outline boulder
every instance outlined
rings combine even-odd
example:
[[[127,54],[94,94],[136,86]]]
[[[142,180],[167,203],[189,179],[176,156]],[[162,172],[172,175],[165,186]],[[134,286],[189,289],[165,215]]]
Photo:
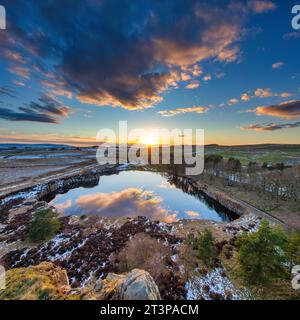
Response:
[[[158,287],[149,273],[143,270],[137,269],[133,269],[132,271],[126,274],[118,275],[113,273],[109,273],[106,278],[106,279],[98,281],[94,289],[97,295],[97,299],[104,300],[159,300],[160,298]]]

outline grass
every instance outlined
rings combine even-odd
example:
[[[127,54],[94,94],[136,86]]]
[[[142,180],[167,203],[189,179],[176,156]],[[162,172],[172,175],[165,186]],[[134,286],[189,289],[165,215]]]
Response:
[[[5,290],[0,290],[0,300],[37,300],[48,300],[59,299],[61,298],[57,292],[57,288],[50,278],[43,274],[37,272],[30,268],[24,269],[20,268],[18,269],[14,269],[7,271],[6,276],[6,286]]]

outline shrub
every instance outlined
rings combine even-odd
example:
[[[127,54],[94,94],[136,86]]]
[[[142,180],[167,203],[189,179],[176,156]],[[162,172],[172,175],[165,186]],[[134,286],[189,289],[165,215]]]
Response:
[[[144,233],[139,233],[129,240],[125,246],[113,259],[116,264],[117,262],[117,267],[120,272],[126,272],[130,271],[135,268],[139,268],[148,271],[154,279],[156,281],[160,275],[166,271],[167,267],[166,267],[170,254],[169,249],[160,242],[152,238],[148,235]]]
[[[267,221],[262,221],[259,230],[251,234],[245,233],[237,239],[238,253],[238,258],[240,266],[240,272],[242,277],[250,284],[262,286],[268,284],[272,279],[281,278],[285,271],[284,267],[285,257],[284,251],[282,250],[285,240],[285,235],[280,228],[272,229]]]
[[[197,258],[201,260],[206,266],[211,267],[214,265],[217,256],[216,249],[214,243],[214,238],[211,231],[209,229],[205,229],[204,233],[196,240],[196,242]]]
[[[46,209],[36,212],[34,215],[34,217],[28,229],[28,240],[31,242],[37,242],[46,240],[50,239],[56,235],[60,228],[60,224],[58,220],[56,219],[58,215],[56,212],[50,209]]]

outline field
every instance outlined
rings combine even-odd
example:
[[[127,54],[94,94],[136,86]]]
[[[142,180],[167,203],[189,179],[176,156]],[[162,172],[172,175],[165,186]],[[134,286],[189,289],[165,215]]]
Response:
[[[262,164],[265,162],[269,164],[274,164],[283,162],[286,165],[291,165],[300,164],[300,145],[281,145],[272,144],[268,145],[260,145],[238,146],[218,146],[216,145],[206,146],[205,151],[206,154],[220,154],[226,160],[232,157],[239,159],[244,165],[248,164],[250,161],[255,162]]]

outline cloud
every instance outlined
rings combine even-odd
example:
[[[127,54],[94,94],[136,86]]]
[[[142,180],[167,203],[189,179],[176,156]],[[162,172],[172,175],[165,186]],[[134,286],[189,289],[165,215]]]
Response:
[[[26,79],[29,79],[30,73],[29,69],[28,69],[24,67],[18,66],[14,66],[10,68],[9,71],[14,74]]]
[[[43,80],[41,84],[45,87],[51,88],[51,90],[49,90],[49,93],[54,95],[57,96],[64,96],[70,99],[73,97],[73,93],[70,90],[64,89],[65,83],[61,81],[55,81],[57,82],[47,80]]]
[[[68,144],[78,146],[90,146],[97,145],[96,137],[87,137],[71,135],[64,135],[45,133],[37,133],[39,134],[24,132],[19,132],[0,130],[0,139],[1,143],[45,143],[64,144]]]
[[[257,14],[263,13],[268,11],[272,11],[276,9],[277,8],[275,4],[271,1],[255,0],[252,0],[248,1],[247,7],[255,13],[259,13]]]
[[[63,85],[56,94],[71,92],[80,102],[102,106],[121,107],[130,110],[140,110],[152,107],[161,101],[163,92],[177,87],[183,69],[189,69],[189,76],[196,77],[202,73],[200,63],[208,59],[229,62],[237,61],[240,57],[240,49],[238,45],[241,36],[245,12],[232,10],[226,2],[213,6],[210,1],[193,0],[189,5],[181,1],[153,1],[123,0],[121,6],[118,0],[105,0],[101,1],[87,0],[83,6],[81,0],[68,1],[62,6],[59,0],[30,2],[22,0],[9,4],[11,20],[5,43],[6,49],[16,52],[23,49],[25,61],[32,67],[28,68],[17,66],[11,67],[10,71],[28,79],[30,72],[39,72],[33,67],[38,67],[40,76],[55,75],[54,81],[62,81]]]
[[[26,86],[24,82],[17,80],[13,80],[13,83],[18,86],[22,86],[22,87]]]
[[[269,88],[261,89],[263,88],[257,88],[255,91],[255,96],[261,98],[266,98],[271,97],[275,94],[273,94],[271,89]]]
[[[4,53],[5,58],[10,61],[13,62],[23,64],[27,63],[26,62],[25,60],[19,52],[15,52],[10,50],[5,50]]]
[[[200,85],[199,81],[194,81],[190,83],[186,86],[184,87],[187,89],[195,89],[199,87]]]
[[[191,113],[195,113],[199,114],[206,113],[209,109],[209,107],[198,106],[194,106],[192,107],[182,108],[178,108],[171,110],[163,110],[158,112],[160,115],[168,117],[177,115],[182,114]]]
[[[181,73],[181,80],[183,81],[187,81],[191,79],[191,75],[187,73],[183,72],[185,73]]]
[[[282,103],[276,105],[266,106],[261,106],[256,108],[255,111],[257,115],[264,115],[282,118],[285,119],[290,119],[300,117],[300,101],[295,100],[291,100],[291,101],[282,102]]]
[[[67,117],[71,108],[63,105],[59,101],[48,95],[44,95],[39,98],[38,102],[32,102],[28,105],[21,106],[18,111],[14,111],[10,109],[6,108],[0,108],[0,118],[11,121],[25,121],[36,122],[51,123],[55,124],[59,122],[58,119],[60,117]]]
[[[162,198],[154,196],[153,192],[136,188],[129,188],[118,192],[106,193],[99,193],[80,196],[76,201],[78,213],[92,215],[96,215],[112,217],[118,217],[122,216],[126,217],[143,216],[147,217],[153,220],[158,220],[166,222],[172,222],[176,221],[178,212],[168,210],[162,207],[163,202]]]
[[[223,78],[223,76],[224,78],[226,74],[221,72],[217,74],[216,73],[216,78],[219,79]]]
[[[234,105],[240,102],[239,101],[239,100],[235,98],[233,98],[228,101],[228,105],[231,105],[229,106]]]
[[[210,81],[212,78],[213,77],[209,74],[208,74],[202,78],[204,79],[202,80],[206,81]]]
[[[255,96],[259,98],[263,98],[278,97],[282,97],[284,98],[291,97],[293,94],[289,92],[275,93],[269,88],[261,89],[263,88],[257,88],[255,91]]]
[[[245,93],[242,93],[240,97],[241,101],[245,102],[249,101],[254,98],[265,98],[276,97],[287,98],[293,96],[293,94],[289,92],[274,93],[270,88],[257,88],[254,93],[254,95],[251,95],[250,91]],[[233,98],[228,101],[228,105],[233,105],[238,103],[239,101],[239,99]]]
[[[56,209],[62,213],[66,212],[66,210],[72,207],[72,200],[70,199],[66,200],[65,202],[56,204],[55,207]]]
[[[283,92],[277,95],[281,96],[279,97],[287,98],[293,96],[293,94],[289,92]]]
[[[172,184],[169,182],[165,180],[164,181],[156,187],[159,187],[157,188],[168,189],[176,189],[176,187]]]
[[[240,127],[241,130],[256,131],[273,131],[285,129],[296,128],[300,127],[300,122],[294,122],[296,123],[291,123],[277,124],[273,123],[265,124],[253,124],[248,126],[244,126]]]
[[[229,48],[225,49],[221,52],[219,54],[217,57],[217,60],[227,62],[227,63],[235,61],[240,61],[240,51],[239,47],[234,47],[236,48]]]
[[[295,31],[293,32],[287,33],[283,35],[283,39],[288,40],[292,39],[296,39],[300,38],[300,32]]]
[[[12,98],[16,97],[15,96],[14,93],[12,89],[5,87],[1,87],[0,85],[0,96],[6,96]]]
[[[284,66],[284,62],[277,62],[273,64],[272,67],[274,69],[280,69]]]
[[[195,211],[191,211],[189,210],[184,212],[189,216],[190,217],[191,217],[195,218],[200,216],[200,213],[199,213]]]
[[[252,98],[251,97],[248,93],[245,93],[241,94],[241,100],[244,101],[248,101]]]

